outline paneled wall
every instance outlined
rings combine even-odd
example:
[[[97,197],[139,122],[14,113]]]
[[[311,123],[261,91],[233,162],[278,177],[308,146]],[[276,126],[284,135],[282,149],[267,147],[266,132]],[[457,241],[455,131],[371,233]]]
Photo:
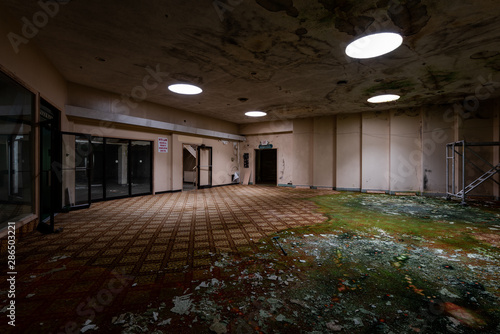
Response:
[[[446,160],[445,151],[447,143],[462,140],[470,142],[500,142],[500,100],[482,101],[475,112],[464,113],[460,105],[423,107],[403,110],[395,110],[349,114],[341,114],[334,116],[297,119],[289,122],[286,134],[282,132],[282,125],[265,122],[260,128],[259,123],[241,126],[239,131],[247,136],[247,142],[241,144],[243,148],[240,153],[251,152],[258,147],[260,140],[267,140],[282,152],[287,152],[283,156],[283,164],[292,166],[293,171],[287,174],[286,182],[278,181],[278,185],[285,185],[334,188],[340,190],[350,190],[367,192],[378,191],[389,193],[399,193],[404,192],[434,195],[444,195],[446,191]],[[475,151],[489,161],[498,164],[500,157],[500,147],[475,148]],[[499,186],[489,181],[470,194],[493,196],[499,197]],[[469,165],[466,172],[468,179],[472,180],[482,173]],[[480,160],[475,163],[484,170],[489,169],[489,165]],[[279,130],[270,133],[270,128]],[[251,159],[250,170],[254,167]]]

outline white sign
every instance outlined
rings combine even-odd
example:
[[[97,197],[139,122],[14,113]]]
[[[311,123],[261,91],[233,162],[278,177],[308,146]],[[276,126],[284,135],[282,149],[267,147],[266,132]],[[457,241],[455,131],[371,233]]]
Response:
[[[168,138],[159,137],[158,140],[158,152],[161,153],[168,153]]]

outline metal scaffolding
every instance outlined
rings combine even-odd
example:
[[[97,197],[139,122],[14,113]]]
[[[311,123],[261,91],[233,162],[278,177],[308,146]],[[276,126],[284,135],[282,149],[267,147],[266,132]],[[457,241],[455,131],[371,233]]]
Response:
[[[447,200],[453,197],[462,199],[461,205],[466,205],[467,194],[489,179],[500,185],[493,177],[496,173],[500,172],[500,163],[491,162],[480,155],[470,148],[473,147],[500,146],[500,142],[467,142],[464,140],[446,144],[446,184]],[[481,175],[467,184],[466,175],[467,168],[470,165],[479,171]],[[473,158],[484,162],[491,169],[485,170],[479,167],[469,156],[469,152]]]

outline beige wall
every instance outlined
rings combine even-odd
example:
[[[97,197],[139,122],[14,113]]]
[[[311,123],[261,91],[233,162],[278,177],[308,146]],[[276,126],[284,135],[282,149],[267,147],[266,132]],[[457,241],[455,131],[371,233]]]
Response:
[[[3,38],[0,38],[0,69],[10,75],[21,81],[23,85],[35,93],[39,93],[41,97],[45,99],[59,109],[62,110],[66,102],[66,82],[48,59],[37,49],[34,41],[29,39],[27,43],[18,45],[18,53],[6,37],[10,32],[22,36],[22,22],[18,21],[12,21],[0,4],[0,34]]]
[[[277,121],[263,122],[257,123],[243,124],[239,125],[239,134],[244,135],[269,134],[288,133],[293,131],[293,120],[281,120]]]
[[[247,142],[241,143],[240,159],[245,152],[250,153],[250,171],[254,169],[253,152],[261,140],[269,140],[281,153],[279,160],[283,159],[283,167],[279,163],[278,168],[285,177],[277,182],[281,185],[291,184],[295,186],[330,187],[342,190],[375,191],[383,191],[388,193],[411,192],[433,195],[446,195],[446,143],[462,140],[485,142],[500,141],[500,100],[481,102],[478,110],[470,115],[463,113],[458,105],[452,106],[438,106],[379,112],[370,112],[293,120],[292,124],[265,122],[240,126],[240,132],[247,134]],[[485,148],[479,148],[475,150],[496,165],[500,160],[500,146]],[[470,194],[479,194],[499,196],[499,186],[489,181]],[[468,167],[467,172],[469,182],[481,174]],[[485,170],[489,169],[486,163],[481,162],[477,164]],[[277,133],[268,133],[273,127]],[[243,170],[243,160],[239,166]],[[291,165],[291,170],[283,168]]]
[[[133,107],[120,100],[120,95],[72,83],[68,83],[68,105],[99,111],[131,116],[160,121],[184,126],[234,134],[238,133],[238,127],[236,124],[175,109],[144,101],[138,103]]]
[[[419,192],[423,191],[422,176],[422,115],[420,109],[403,111],[398,110],[391,112],[390,127],[390,150],[389,183],[391,192],[400,192],[404,191]]]
[[[277,151],[277,181],[278,185],[287,185],[288,183],[292,184],[293,178],[293,145],[291,145],[293,139],[293,135],[290,131],[289,133],[269,134],[246,135],[246,141],[239,144],[240,146],[239,157],[241,176],[241,180],[243,180],[244,174],[251,173],[249,181],[255,184],[255,149],[258,149],[261,141],[268,141]],[[243,161],[244,152],[249,154],[249,168],[244,168]]]
[[[255,184],[255,149],[258,149],[261,141],[268,141],[277,151],[277,181],[278,185],[283,185],[292,184],[293,176],[293,146],[291,145],[293,136],[293,121],[289,120],[281,120],[279,121],[263,122],[259,123],[241,124],[239,127],[239,134],[246,136],[246,141],[239,144],[239,159],[241,175],[241,181],[243,181],[245,174],[250,174],[249,182]],[[249,168],[244,168],[243,154],[249,153]]]
[[[315,187],[321,187],[332,188],[336,186],[335,181],[336,163],[335,159],[336,139],[336,118],[333,116],[327,116],[323,117],[315,117],[313,120],[313,147],[312,151],[313,157],[313,176],[312,185]]]
[[[361,185],[362,191],[377,191],[389,189],[389,182],[390,140],[390,117],[389,112],[375,112],[371,113],[366,113],[362,114],[361,158]]]
[[[314,129],[314,119],[310,118],[298,119],[293,121],[292,152],[293,183],[297,186],[309,186],[313,184],[313,157],[314,143],[313,139]]]
[[[432,108],[428,108],[422,111],[422,133],[421,154],[423,175],[421,181],[423,188],[423,192],[434,194],[444,193],[446,185],[446,160],[445,156],[446,148],[446,144],[458,140],[458,135],[454,134],[458,119],[451,107],[447,106],[437,106]]]
[[[336,177],[337,189],[360,190],[361,188],[361,114],[337,115],[337,146],[336,150],[337,172]]]

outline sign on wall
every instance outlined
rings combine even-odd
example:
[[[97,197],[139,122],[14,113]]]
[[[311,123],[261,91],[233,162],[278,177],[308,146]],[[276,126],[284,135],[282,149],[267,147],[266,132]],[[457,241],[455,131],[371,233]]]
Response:
[[[158,140],[158,152],[161,153],[168,153],[168,138],[163,137],[159,137]]]

